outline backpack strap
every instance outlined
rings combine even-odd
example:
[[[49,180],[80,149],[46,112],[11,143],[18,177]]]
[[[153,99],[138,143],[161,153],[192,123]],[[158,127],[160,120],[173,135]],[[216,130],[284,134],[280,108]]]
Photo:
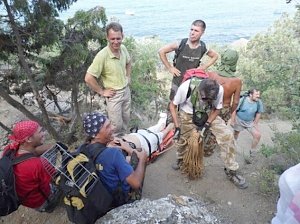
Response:
[[[183,38],[185,39],[182,39],[178,47],[175,51],[175,54],[173,60],[173,65],[175,68],[177,59],[178,58],[181,52],[184,48],[188,40],[188,38]]]
[[[25,154],[21,154],[20,156],[16,157],[15,156],[12,160],[12,164],[15,165],[19,164],[23,162],[32,158],[36,158],[39,157],[32,153],[27,153]],[[30,190],[32,191],[27,192],[27,193],[22,199],[22,201],[20,199],[20,203],[25,200],[31,193],[35,191],[35,189]],[[44,192],[43,192],[40,188],[39,186],[38,190],[40,193],[44,198],[48,203],[48,198]]]
[[[157,140],[158,151],[161,151],[159,140],[159,138],[157,134],[147,129],[146,128],[147,131],[155,136]]]
[[[236,110],[236,112],[239,112],[242,108],[247,96],[242,96],[242,98],[241,102]]]
[[[206,52],[207,51],[206,46],[206,45],[201,39],[200,41],[199,44],[200,42],[201,51],[200,60],[199,58],[198,66],[198,68],[201,62],[201,59]]]
[[[186,45],[188,40],[188,38],[183,38],[185,39],[182,39],[178,47],[175,51],[175,54],[173,60],[173,64],[174,68],[176,66],[176,62],[181,52],[182,52]],[[206,50],[206,45],[201,39],[199,42],[201,49],[201,54],[199,58],[198,66],[200,65],[201,61],[201,59],[205,53],[207,49]]]
[[[12,164],[15,165],[16,165],[32,158],[37,157],[37,156],[32,153],[25,153],[27,154],[22,154],[19,156],[12,159]]]
[[[141,135],[145,140],[147,142],[149,153],[149,160],[151,157],[151,145],[148,139],[142,134],[137,132],[137,134]]]
[[[200,83],[202,80],[202,78],[196,77],[191,77],[190,80],[190,82],[188,90],[186,97],[186,99],[187,99],[194,94],[196,88]]]
[[[260,109],[260,98],[257,102],[257,109],[256,113],[259,113]]]
[[[90,144],[84,143],[86,144],[82,144],[79,148],[79,152],[84,154],[89,157],[92,158],[93,162],[95,161],[99,154],[100,154],[107,148],[105,144],[100,143],[96,143]]]

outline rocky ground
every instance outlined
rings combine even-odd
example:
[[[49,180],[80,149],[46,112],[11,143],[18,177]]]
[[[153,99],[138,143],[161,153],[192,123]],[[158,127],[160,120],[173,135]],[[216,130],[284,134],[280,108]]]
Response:
[[[251,138],[248,132],[242,132],[237,142],[238,146],[237,160],[240,164],[241,171],[247,179],[249,186],[246,190],[237,189],[232,183],[227,180],[223,170],[223,164],[217,151],[210,157],[205,158],[205,175],[200,179],[191,181],[178,171],[172,170],[171,165],[175,160],[175,147],[162,155],[153,163],[148,165],[144,184],[143,197],[149,201],[156,200],[158,204],[170,195],[174,197],[181,196],[188,196],[200,202],[202,208],[203,206],[212,217],[216,217],[216,223],[251,224],[259,224],[270,223],[270,221],[276,211],[276,202],[277,198],[266,197],[259,192],[257,182],[257,177],[258,173],[265,161],[263,157],[259,155],[254,163],[249,165],[245,164],[243,155],[248,153],[248,147],[251,143]],[[31,209],[20,207],[18,211],[6,217],[0,218],[0,222],[5,223],[25,224],[60,223],[69,223],[65,214],[64,208],[60,207],[50,214],[45,214],[39,213]],[[260,127],[262,134],[261,144],[272,145],[271,139],[275,129],[283,131],[287,131],[291,129],[291,124],[283,121],[274,120],[264,120],[260,122]],[[9,125],[14,121],[23,117],[19,113],[4,102],[0,100],[0,119],[4,124]],[[0,128],[1,140],[1,144],[5,143],[5,132]],[[105,223],[120,223],[115,220],[103,221]],[[134,223],[155,223],[155,222],[143,220],[144,221]],[[181,220],[180,223],[198,223]],[[125,221],[123,219],[123,223],[132,223],[129,220]],[[159,222],[162,223],[172,223],[172,219],[168,222]],[[173,222],[178,224],[178,220]]]

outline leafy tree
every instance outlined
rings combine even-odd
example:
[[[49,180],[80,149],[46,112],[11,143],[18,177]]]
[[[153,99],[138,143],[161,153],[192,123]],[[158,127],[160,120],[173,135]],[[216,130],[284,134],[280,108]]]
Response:
[[[1,69],[0,94],[6,101],[26,115],[30,119],[36,120],[47,129],[50,134],[56,139],[60,137],[57,132],[50,123],[49,115],[41,91],[45,89],[55,102],[56,100],[56,91],[51,91],[51,86],[55,87],[58,91],[65,90],[71,90],[73,118],[72,124],[75,124],[79,114],[78,100],[77,99],[79,87],[83,80],[83,76],[91,59],[97,50],[104,45],[105,40],[103,29],[107,20],[103,7],[97,7],[87,12],[79,11],[73,18],[68,20],[66,24],[57,18],[59,11],[66,10],[75,0],[54,0],[48,1],[10,0],[4,0],[0,2],[1,11],[0,20],[1,25],[0,32],[0,59],[2,63],[7,65],[8,69]],[[41,117],[35,115],[11,96],[11,88],[14,85],[18,87],[16,93],[21,97],[27,92],[33,92],[41,112]],[[90,49],[88,44],[91,39],[99,43],[97,49]]]
[[[165,102],[169,102],[166,96],[166,91],[164,90],[165,82],[157,77],[157,69],[159,62],[157,51],[162,44],[158,39],[152,38],[141,40],[137,42],[132,38],[126,38],[124,42],[132,58],[131,86],[132,104],[132,109],[141,121],[142,117],[138,115],[143,115],[144,119],[146,118],[155,119],[159,110],[163,108],[165,110],[167,106]]]
[[[264,102],[266,107],[266,111],[270,113],[278,113],[285,116],[294,117],[296,111],[299,111],[300,99],[299,85],[300,79],[299,73],[300,65],[300,57],[299,53],[300,47],[299,37],[297,31],[299,27],[299,11],[294,19],[293,19],[285,15],[270,28],[267,33],[259,34],[252,39],[248,44],[246,49],[242,50],[240,57],[238,74],[244,79],[244,88],[248,88],[255,87],[261,89]],[[299,117],[299,112],[297,116]]]

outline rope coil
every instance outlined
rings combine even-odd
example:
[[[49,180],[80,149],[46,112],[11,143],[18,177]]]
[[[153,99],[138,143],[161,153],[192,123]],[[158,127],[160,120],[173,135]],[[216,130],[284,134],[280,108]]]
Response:
[[[203,159],[204,155],[203,144],[202,138],[200,137],[200,133],[195,130],[196,131],[193,131],[189,138],[187,140],[187,149],[185,155],[184,153],[183,162],[181,168],[182,172],[186,173],[189,179],[194,179],[198,178],[202,176],[204,172],[204,163]]]

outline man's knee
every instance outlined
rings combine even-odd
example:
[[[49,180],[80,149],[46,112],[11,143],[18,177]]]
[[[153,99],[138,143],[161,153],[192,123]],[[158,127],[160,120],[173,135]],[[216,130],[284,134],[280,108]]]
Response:
[[[256,132],[253,134],[253,138],[257,141],[259,141],[261,138],[261,133],[260,132]]]

